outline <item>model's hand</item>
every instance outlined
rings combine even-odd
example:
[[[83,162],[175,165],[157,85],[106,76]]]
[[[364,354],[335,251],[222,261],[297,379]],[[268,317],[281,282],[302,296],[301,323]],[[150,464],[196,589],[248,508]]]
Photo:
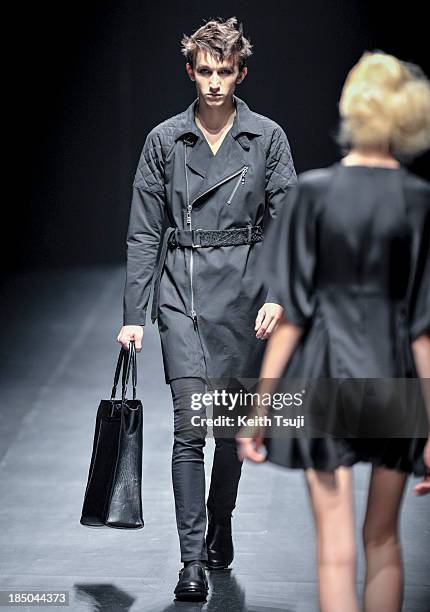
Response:
[[[428,472],[423,478],[423,480],[418,483],[415,487],[415,491],[416,495],[421,496],[430,493],[430,437],[427,441],[423,454],[424,462],[427,468]]]
[[[255,324],[256,337],[260,339],[265,339],[269,338],[271,334],[277,327],[280,320],[282,319],[284,308],[278,304],[274,303],[265,303],[258,312]]]
[[[121,329],[117,337],[117,341],[127,350],[129,350],[129,345],[130,341],[135,341],[135,346],[136,352],[140,352],[142,347],[142,342],[144,331],[144,327],[140,325],[124,325]]]

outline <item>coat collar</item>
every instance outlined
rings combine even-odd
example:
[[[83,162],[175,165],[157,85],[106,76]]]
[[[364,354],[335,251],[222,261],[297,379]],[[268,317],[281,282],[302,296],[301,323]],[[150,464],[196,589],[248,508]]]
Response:
[[[236,107],[236,115],[231,130],[231,137],[236,138],[244,134],[249,134],[257,136],[262,135],[262,131],[253,112],[249,108],[245,102],[233,94],[233,101]],[[185,135],[192,134],[196,137],[193,140],[194,142],[202,136],[196,125],[194,115],[198,101],[197,97],[192,103],[180,116],[180,123],[175,132],[175,141]]]

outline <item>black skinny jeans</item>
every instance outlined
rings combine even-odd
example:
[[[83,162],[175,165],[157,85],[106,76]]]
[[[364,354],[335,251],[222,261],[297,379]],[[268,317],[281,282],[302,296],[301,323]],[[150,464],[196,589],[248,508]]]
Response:
[[[195,416],[206,417],[206,408],[195,410],[191,409],[191,397],[193,393],[204,394],[209,388],[202,378],[187,377],[170,380],[174,412],[174,440],[172,458],[172,477],[175,501],[176,518],[179,537],[182,562],[197,559],[208,560],[205,540],[206,522],[204,454],[205,439],[207,431],[205,426],[200,427],[190,426],[190,417]],[[234,438],[218,437],[214,427],[215,449],[207,508],[217,521],[230,517],[235,505],[242,464],[238,457],[237,446]]]

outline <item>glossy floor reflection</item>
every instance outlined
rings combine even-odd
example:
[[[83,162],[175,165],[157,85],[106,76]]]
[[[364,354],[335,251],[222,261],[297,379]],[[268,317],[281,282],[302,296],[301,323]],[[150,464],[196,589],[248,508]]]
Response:
[[[120,327],[124,267],[100,267],[94,268],[27,273],[3,280],[2,399],[0,417],[0,588],[4,590],[69,590],[71,610],[114,612],[125,610],[159,612],[179,610],[213,612],[317,612],[314,555],[314,532],[302,474],[267,465],[244,465],[233,525],[236,554],[231,571],[209,572],[210,596],[204,605],[172,601],[180,564],[170,474],[172,434],[172,413],[169,388],[164,383],[160,347],[156,326],[147,325],[143,352],[138,355],[139,397],[143,400],[145,413],[143,492],[145,528],[138,531],[84,528],[79,521],[92,444],[95,416],[100,397],[109,397],[119,346],[115,340]],[[410,480],[404,503],[402,526],[407,583],[404,611],[409,612],[430,612],[430,498],[416,499],[411,491],[414,480]],[[357,525],[362,523],[368,470],[365,465],[354,468]],[[207,475],[210,471],[213,440],[207,440]],[[361,550],[358,571],[360,585],[364,574]]]

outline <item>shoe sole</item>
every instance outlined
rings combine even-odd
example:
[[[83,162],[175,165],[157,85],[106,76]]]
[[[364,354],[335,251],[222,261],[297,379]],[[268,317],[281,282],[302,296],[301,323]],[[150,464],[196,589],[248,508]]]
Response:
[[[176,593],[175,594],[175,598],[178,600],[185,601],[189,600],[193,601],[198,600],[207,599],[208,591],[209,590],[203,591],[195,591],[189,590],[191,591],[187,591]]]
[[[230,569],[230,562],[229,564],[223,565],[211,565],[207,564],[206,567],[206,569],[213,570],[221,570]]]

